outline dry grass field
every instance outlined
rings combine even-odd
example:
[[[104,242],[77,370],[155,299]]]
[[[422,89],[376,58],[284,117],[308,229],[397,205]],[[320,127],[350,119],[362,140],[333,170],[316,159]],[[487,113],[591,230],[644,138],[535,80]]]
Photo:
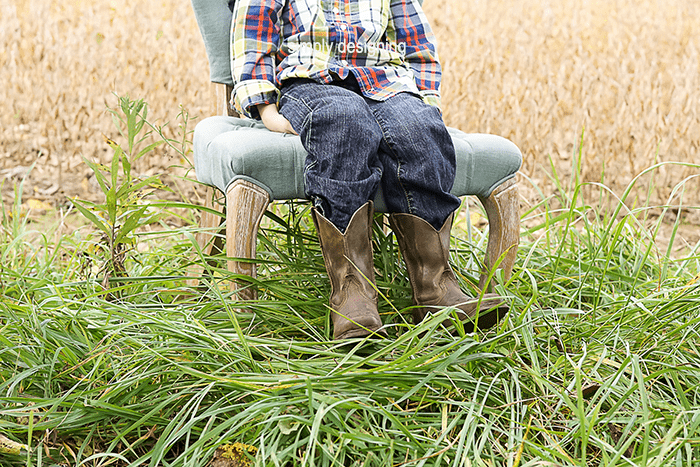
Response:
[[[546,192],[550,186],[550,159],[560,178],[567,181],[580,148],[583,179],[592,182],[602,181],[620,195],[633,177],[655,163],[665,161],[696,162],[700,140],[700,35],[700,2],[693,0],[626,0],[548,1],[426,0],[425,7],[440,41],[445,75],[443,83],[444,114],[448,124],[472,132],[490,132],[510,138],[523,150],[524,156],[525,198],[538,198],[533,185]],[[7,202],[11,186],[36,162],[27,184],[28,193],[37,199],[60,203],[63,195],[88,196],[87,170],[79,156],[104,160],[108,154],[102,134],[113,137],[116,131],[104,106],[117,103],[113,93],[144,99],[150,104],[150,118],[176,126],[181,105],[195,118],[209,114],[208,67],[203,45],[188,1],[0,0],[0,24],[0,177]],[[700,173],[697,167],[668,165],[654,171],[652,202],[663,204],[679,182]],[[176,162],[165,150],[138,169],[144,172],[164,171]],[[691,179],[684,188],[684,204],[700,204],[698,183]],[[650,175],[640,182],[639,194],[646,196]]]

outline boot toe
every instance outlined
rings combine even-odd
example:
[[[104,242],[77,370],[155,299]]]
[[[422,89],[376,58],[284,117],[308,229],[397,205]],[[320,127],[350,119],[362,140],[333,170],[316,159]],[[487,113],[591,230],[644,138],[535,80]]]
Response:
[[[475,327],[480,330],[486,330],[495,326],[509,311],[509,307],[501,297],[495,294],[485,294],[477,308],[477,303],[470,303],[463,307],[460,307],[466,316],[459,316],[464,324],[465,331],[469,333],[473,332]]]
[[[509,307],[501,297],[495,294],[485,294],[480,303],[475,299],[468,299],[469,301],[465,303],[445,303],[432,306],[455,306],[457,309],[457,317],[462,323],[465,332],[470,333],[474,332],[475,327],[480,330],[486,330],[492,328],[502,319],[506,316],[509,311]],[[413,311],[414,324],[418,325],[426,317],[428,313],[425,308],[418,308]],[[455,333],[454,322],[451,318],[444,320],[443,325]]]
[[[375,329],[371,328],[354,325],[345,329],[338,329],[339,333],[334,331],[334,340],[341,340],[357,338],[363,338],[369,336],[375,336],[384,338],[389,336],[383,326]]]
[[[338,340],[364,337],[372,335],[376,335],[384,337],[388,336],[385,329],[383,327],[382,322],[376,310],[369,309],[367,310],[355,310],[354,316],[350,315],[346,316],[336,312],[333,313],[333,317],[334,339]]]

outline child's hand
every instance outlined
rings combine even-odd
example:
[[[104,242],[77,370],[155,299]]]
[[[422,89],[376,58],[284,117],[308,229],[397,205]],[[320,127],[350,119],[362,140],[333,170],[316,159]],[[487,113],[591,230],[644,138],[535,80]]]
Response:
[[[283,133],[297,134],[287,119],[279,113],[276,104],[262,104],[257,106],[257,108],[265,127],[271,131]]]

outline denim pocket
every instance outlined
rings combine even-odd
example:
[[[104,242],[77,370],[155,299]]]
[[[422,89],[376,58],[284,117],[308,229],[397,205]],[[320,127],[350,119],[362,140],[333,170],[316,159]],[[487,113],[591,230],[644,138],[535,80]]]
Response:
[[[303,136],[308,128],[310,112],[307,104],[301,100],[295,97],[283,94],[281,95],[280,102],[279,113],[289,121],[292,127],[298,135]]]

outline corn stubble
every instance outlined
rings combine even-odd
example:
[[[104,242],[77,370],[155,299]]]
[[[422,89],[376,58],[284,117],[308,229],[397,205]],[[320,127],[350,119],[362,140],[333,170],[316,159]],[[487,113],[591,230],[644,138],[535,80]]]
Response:
[[[426,0],[425,8],[438,37],[444,70],[443,103],[446,122],[465,131],[496,133],[512,139],[526,155],[522,172],[543,188],[549,187],[550,157],[560,177],[568,175],[580,150],[584,181],[601,181],[618,193],[645,168],[659,161],[694,162],[700,141],[698,53],[700,22],[700,3],[675,0],[661,4],[648,0],[536,1]],[[180,103],[194,116],[210,115],[207,58],[189,3],[170,0],[153,2],[6,0],[1,7],[0,90],[4,110],[0,115],[0,169],[10,170],[18,165],[29,166],[40,153],[44,157],[35,169],[37,178],[51,174],[63,183],[84,175],[80,154],[96,160],[109,158],[100,134],[111,127],[104,103],[114,103],[114,93],[145,99],[163,120],[173,121]],[[664,201],[678,181],[698,171],[695,167],[665,166],[654,172],[657,201]],[[162,150],[141,169],[146,172],[162,171],[172,163]],[[686,202],[698,202],[697,190],[686,190]]]
[[[541,188],[548,185],[543,172],[549,172],[549,156],[560,176],[569,176],[574,166],[573,158],[581,151],[583,181],[602,181],[618,193],[642,170],[660,161],[696,162],[700,131],[700,79],[697,72],[700,19],[700,5],[696,2],[671,1],[662,5],[657,2],[621,0],[510,2],[440,0],[425,2],[442,44],[442,59],[445,70],[443,89],[446,119],[452,125],[468,131],[494,133],[508,137],[520,146],[525,156],[523,173],[533,178]],[[659,189],[656,201],[665,201],[678,181],[698,170],[673,165],[656,171],[654,183]],[[697,189],[686,191],[686,201],[698,203]]]

